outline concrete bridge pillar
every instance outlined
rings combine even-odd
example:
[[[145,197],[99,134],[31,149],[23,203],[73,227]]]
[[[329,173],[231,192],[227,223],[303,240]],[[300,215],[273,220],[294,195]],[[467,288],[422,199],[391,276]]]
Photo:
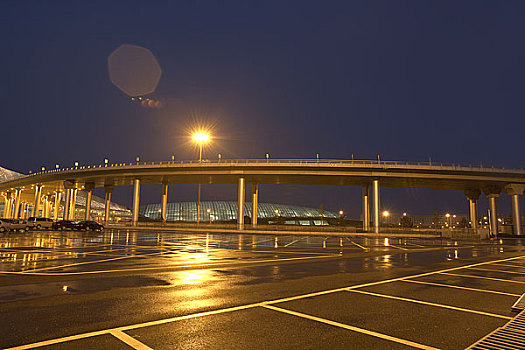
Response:
[[[370,216],[369,195],[369,185],[367,184],[363,185],[362,206],[363,231],[368,232],[369,230],[370,220]]]
[[[60,203],[60,191],[55,191],[54,204],[53,218],[56,222],[58,218],[58,214]]]
[[[14,213],[13,218],[17,219],[19,218],[20,210],[20,204],[22,189],[16,189],[15,192],[15,200]]]
[[[41,194],[42,185],[36,185],[35,188],[35,192],[33,208],[32,215],[30,216],[36,217],[38,216],[40,208]]]
[[[374,229],[374,233],[379,233],[380,223],[380,191],[379,180],[375,178],[372,182],[373,198],[373,215]]]
[[[90,220],[91,216],[90,215],[91,212],[92,196],[95,185],[93,182],[87,182],[89,183],[85,183],[85,189],[87,192],[86,202],[85,213],[85,218],[83,218],[87,221]]]
[[[470,213],[470,219],[471,227],[476,233],[477,231],[477,202],[481,193],[482,192],[478,189],[468,189],[464,191],[465,195],[469,201]]]
[[[167,183],[163,183],[162,185],[162,189],[161,208],[161,216],[162,222],[166,223],[167,219],[167,209],[168,189],[168,185]]]
[[[252,215],[251,219],[253,227],[257,226],[258,210],[258,184],[253,182],[252,187]]]
[[[71,189],[67,188],[66,189],[66,196],[64,202],[63,216],[63,220],[67,220],[69,219],[70,203],[71,193]]]
[[[495,186],[489,186],[483,190],[486,196],[489,200],[490,228],[491,234],[496,238],[498,235],[498,231],[497,202],[496,200],[499,196],[501,189]]]
[[[139,212],[140,192],[140,179],[136,178],[134,181],[133,203],[132,214],[133,226],[136,226],[138,222]]]
[[[243,231],[244,227],[244,216],[245,194],[245,178],[241,177],[238,180],[238,229]]]
[[[71,190],[71,197],[70,202],[71,200],[69,215],[70,215],[69,220],[75,220],[76,202],[76,201],[78,190],[76,187]]]
[[[4,202],[4,210],[3,208],[2,218],[6,218],[6,210],[8,199],[7,201],[7,196],[3,196]]]
[[[511,197],[512,203],[513,221],[514,235],[519,236],[523,236],[522,227],[521,217],[520,202],[520,196],[525,193],[525,185],[513,184],[506,186],[505,190]]]
[[[13,210],[13,200],[14,202],[11,191],[7,193],[8,203],[6,213],[6,218],[12,218]]]
[[[110,209],[111,197],[114,186],[113,184],[106,184],[105,186],[104,184],[105,198],[105,208],[104,225],[108,225],[110,214]]]

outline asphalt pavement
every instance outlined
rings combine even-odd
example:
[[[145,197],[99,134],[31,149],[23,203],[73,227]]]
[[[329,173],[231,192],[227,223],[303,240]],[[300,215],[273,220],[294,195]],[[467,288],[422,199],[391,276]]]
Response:
[[[0,235],[0,347],[8,349],[381,349],[420,348],[463,349],[512,319],[511,305],[525,292],[525,241],[516,239],[476,242],[424,238],[308,236],[159,232],[123,230],[107,230],[103,233],[40,231]]]

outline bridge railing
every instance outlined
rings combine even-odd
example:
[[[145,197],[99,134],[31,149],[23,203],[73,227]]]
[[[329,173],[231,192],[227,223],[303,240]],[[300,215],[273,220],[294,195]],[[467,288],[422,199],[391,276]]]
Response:
[[[525,173],[524,169],[510,169],[490,167],[484,167],[482,164],[473,166],[472,164],[466,165],[458,163],[446,163],[429,161],[425,162],[416,162],[381,160],[349,160],[327,159],[213,159],[215,160],[206,159],[201,161],[195,160],[185,160],[177,161],[173,160],[165,161],[114,163],[77,166],[60,168],[31,173],[26,176],[34,176],[44,174],[102,168],[129,167],[182,166],[204,166],[245,165],[249,164],[264,165],[270,165],[274,164],[283,165],[339,166],[381,168],[385,169],[390,168],[416,168],[430,170],[462,170],[466,171],[470,170],[488,172],[506,172]]]

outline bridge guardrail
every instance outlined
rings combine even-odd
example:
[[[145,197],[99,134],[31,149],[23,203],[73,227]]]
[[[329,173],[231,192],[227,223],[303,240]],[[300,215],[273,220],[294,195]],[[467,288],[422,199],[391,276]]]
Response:
[[[167,161],[138,162],[122,163],[100,164],[61,168],[37,172],[25,176],[32,176],[63,172],[102,168],[128,167],[132,168],[140,166],[145,167],[185,165],[197,166],[201,165],[206,166],[213,165],[222,166],[227,165],[231,166],[235,165],[258,164],[256,165],[272,164],[287,165],[338,166],[344,165],[350,167],[354,166],[361,167],[381,168],[385,169],[392,168],[404,169],[416,167],[428,170],[455,170],[493,172],[525,173],[525,169],[511,169],[477,166],[457,164],[451,164],[435,162],[413,162],[393,161],[371,160],[348,160],[326,159],[243,159],[222,159],[220,160],[205,160],[201,161],[195,160]]]

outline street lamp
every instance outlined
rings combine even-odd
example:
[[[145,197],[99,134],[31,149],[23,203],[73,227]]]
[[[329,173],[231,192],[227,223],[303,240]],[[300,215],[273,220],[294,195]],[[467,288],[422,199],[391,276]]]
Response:
[[[382,215],[385,217],[385,222],[388,227],[388,218],[390,215],[389,211],[383,211]]]
[[[198,144],[199,148],[199,162],[202,162],[202,153],[203,145],[208,142],[209,142],[210,138],[210,137],[207,133],[202,131],[199,131],[193,134],[193,140]]]
[[[202,131],[198,131],[193,134],[193,140],[198,144],[199,148],[199,163],[203,162],[202,161],[202,155],[203,145],[210,141],[210,137],[206,132]],[[201,189],[201,185],[199,182],[198,186],[198,190],[197,211],[197,224],[201,223],[200,222],[200,205]]]
[[[211,209],[209,208],[207,208],[207,212],[209,217],[209,221],[211,225]]]

